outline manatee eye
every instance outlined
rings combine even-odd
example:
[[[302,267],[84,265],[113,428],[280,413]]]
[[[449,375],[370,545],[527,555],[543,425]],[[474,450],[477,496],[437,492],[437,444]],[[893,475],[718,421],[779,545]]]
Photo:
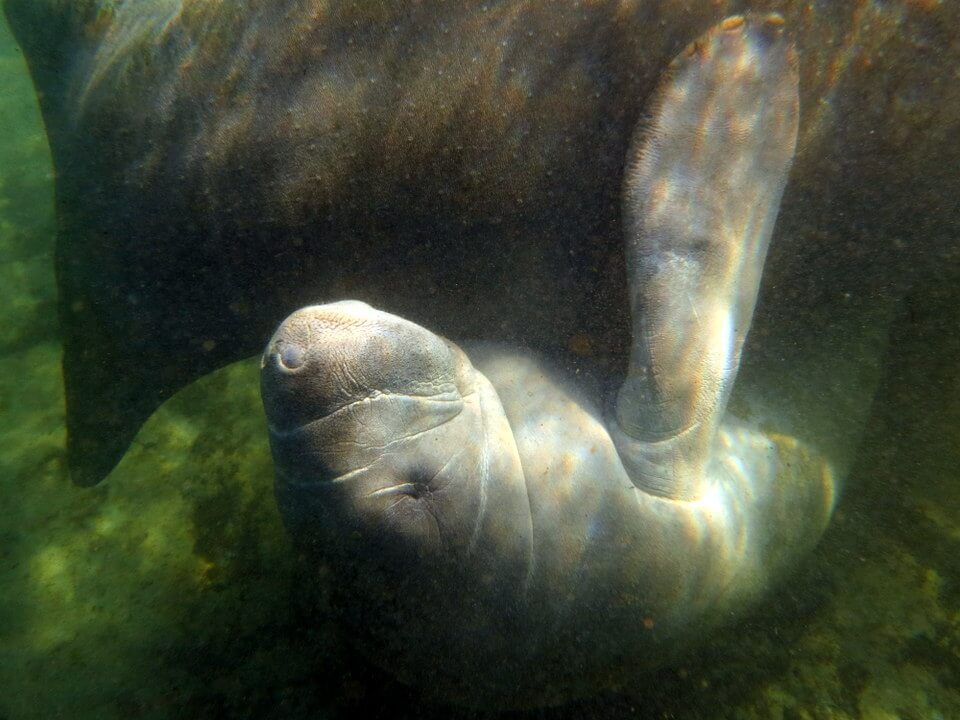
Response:
[[[305,351],[300,345],[291,343],[285,343],[278,348],[277,357],[280,364],[283,368],[290,370],[297,370],[305,363]]]

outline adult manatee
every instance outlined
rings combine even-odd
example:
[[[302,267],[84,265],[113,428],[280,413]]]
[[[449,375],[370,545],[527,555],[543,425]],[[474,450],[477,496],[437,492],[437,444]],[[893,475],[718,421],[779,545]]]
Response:
[[[111,470],[148,414],[182,385],[230,361],[255,354],[279,320],[301,305],[349,296],[367,301],[450,336],[522,342],[546,353],[572,347],[591,356],[626,357],[630,326],[618,199],[629,138],[661,71],[688,41],[741,5],[674,0],[573,3],[509,0],[482,3],[268,0],[228,3],[211,0],[3,0],[7,17],[27,56],[39,95],[55,162],[58,221],[57,270],[64,357],[70,470],[76,483],[95,484]],[[794,187],[782,211],[780,237],[771,254],[746,381],[780,386],[793,408],[809,394],[806,419],[793,428],[849,457],[868,407],[888,304],[932,268],[947,268],[953,201],[957,103],[933,57],[949,62],[956,4],[796,2],[775,3],[798,39],[803,113]],[[906,256],[897,249],[911,244],[926,250]]]
[[[457,345],[408,320],[351,300],[300,309],[281,324],[262,357],[262,391],[276,468],[277,497],[287,528],[313,562],[328,562],[341,607],[355,639],[374,661],[435,697],[487,707],[556,702],[615,683],[667,660],[711,627],[738,614],[820,536],[832,511],[835,489],[831,465],[794,438],[763,429],[782,423],[778,396],[753,396],[752,424],[725,413],[797,137],[798,99],[795,59],[779,14],[730,17],[683,52],[651,101],[651,116],[630,156],[623,194],[632,322],[629,370],[611,399],[609,377],[571,377],[524,351],[487,344]]]

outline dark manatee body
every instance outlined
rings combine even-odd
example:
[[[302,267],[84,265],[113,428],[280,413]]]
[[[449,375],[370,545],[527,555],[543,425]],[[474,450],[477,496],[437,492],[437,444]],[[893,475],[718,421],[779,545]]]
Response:
[[[599,354],[626,355],[629,321],[620,231],[619,195],[628,140],[661,71],[688,41],[742,4],[635,2],[354,3],[280,0],[227,3],[198,0],[4,0],[4,10],[26,54],[38,88],[56,165],[59,226],[57,257],[71,471],[76,483],[95,484],[113,468],[146,416],[182,385],[230,361],[256,353],[279,319],[302,304],[349,296],[366,300],[452,337],[516,340],[545,351],[587,344]],[[954,10],[903,1],[879,4],[775,2],[798,39],[802,98],[800,150],[771,261],[756,333],[762,352],[751,354],[751,377],[768,383],[788,370],[809,376],[794,385],[825,391],[823,378],[844,363],[858,376],[865,327],[883,327],[889,311],[883,298],[906,293],[922,274],[945,267],[944,207],[915,200],[950,196],[945,143],[959,114],[938,99],[946,79],[929,56],[947,46]],[[825,416],[807,431],[849,449],[855,440],[871,390],[865,386],[830,395],[843,412],[816,398]],[[917,242],[928,248],[929,264],[901,261],[899,248]],[[907,213],[917,221],[893,229]]]
[[[624,192],[624,227],[632,317],[630,361],[618,393],[600,378],[570,377],[528,352],[488,343],[457,346],[416,324],[353,300],[299,309],[279,326],[262,357],[262,389],[276,470],[277,501],[288,530],[306,556],[329,565],[351,635],[372,660],[435,697],[486,707],[557,702],[619,683],[668,660],[711,628],[737,615],[818,539],[830,516],[837,488],[831,463],[795,438],[745,423],[726,411],[795,144],[799,111],[795,59],[779,14],[731,17],[690,45],[671,66],[650,104],[650,117],[629,155]],[[780,422],[779,398],[754,394],[754,420],[775,428]]]

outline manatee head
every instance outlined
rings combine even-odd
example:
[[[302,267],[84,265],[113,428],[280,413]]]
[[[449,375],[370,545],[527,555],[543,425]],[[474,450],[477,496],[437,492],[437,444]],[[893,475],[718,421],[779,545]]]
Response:
[[[427,409],[432,399],[439,398],[453,403],[446,409],[454,412],[459,393],[458,350],[440,337],[409,321],[374,309],[360,301],[343,301],[331,304],[306,307],[290,315],[274,333],[262,358],[262,388],[264,403],[272,429],[282,432],[294,430],[348,408],[368,412],[380,402],[404,399],[411,408]],[[382,420],[400,425],[415,418],[377,413]]]
[[[353,301],[303,308],[284,320],[269,342],[262,360],[261,388],[274,460],[277,502],[287,530],[309,562],[326,562],[336,573],[334,592],[341,618],[359,648],[372,660],[414,685],[435,688],[438,695],[487,698],[513,683],[540,634],[523,637],[522,597],[532,568],[532,525],[526,485],[513,436],[496,391],[458,346],[407,320]],[[505,598],[514,598],[511,608],[504,609]],[[477,678],[477,667],[492,668]]]
[[[278,504],[288,529],[296,542],[336,544],[366,540],[418,555],[458,544],[464,533],[455,518],[477,502],[475,484],[469,481],[461,459],[477,444],[468,399],[476,393],[470,363],[460,348],[410,321],[371,308],[362,302],[348,301],[303,308],[284,320],[271,339],[262,358],[261,387],[275,463]]]

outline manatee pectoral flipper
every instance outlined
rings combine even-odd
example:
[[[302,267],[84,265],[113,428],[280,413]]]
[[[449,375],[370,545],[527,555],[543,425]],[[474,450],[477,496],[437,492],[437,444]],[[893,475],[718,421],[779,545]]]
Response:
[[[735,376],[755,304],[763,265],[795,148],[798,119],[798,79],[792,45],[783,32],[779,14],[733,16],[712,29],[675,60],[652,102],[652,121],[639,132],[628,160],[623,199],[632,323],[632,343],[628,374],[618,394],[611,433],[634,483],[647,492],[675,499],[700,498],[706,486],[705,471]]]

